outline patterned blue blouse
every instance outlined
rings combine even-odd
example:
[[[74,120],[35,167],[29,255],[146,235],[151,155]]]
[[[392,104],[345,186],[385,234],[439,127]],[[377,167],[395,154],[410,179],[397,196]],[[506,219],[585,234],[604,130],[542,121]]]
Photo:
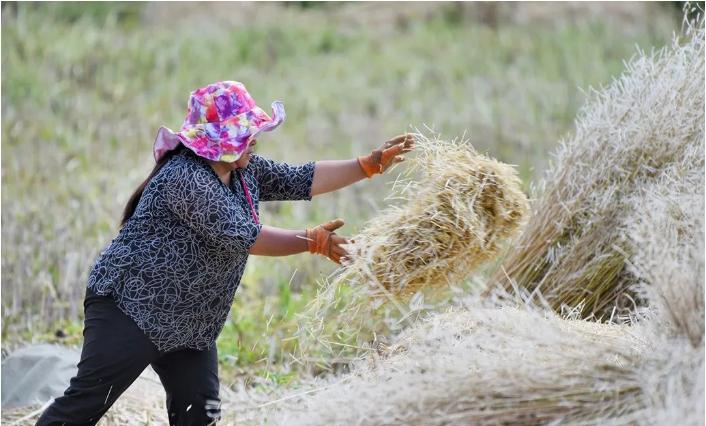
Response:
[[[230,185],[226,186],[205,159],[187,149],[174,155],[148,183],[132,217],[124,225],[117,236],[97,258],[90,272],[87,286],[100,295],[112,295],[121,311],[130,316],[163,353],[187,347],[203,351],[211,348],[223,327],[244,270],[248,256],[262,226],[255,221],[244,191],[239,174],[247,185],[256,211],[260,201],[281,200],[310,200],[315,162],[294,166],[252,155],[248,167],[233,172]]]

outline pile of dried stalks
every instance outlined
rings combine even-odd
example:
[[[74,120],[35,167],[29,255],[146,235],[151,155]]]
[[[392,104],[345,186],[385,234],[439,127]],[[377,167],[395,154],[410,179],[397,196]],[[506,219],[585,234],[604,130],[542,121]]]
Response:
[[[399,335],[394,345],[356,364],[351,374],[310,383],[293,394],[278,398],[273,424],[295,425],[340,424],[376,425],[421,424],[429,425],[458,424],[490,425],[501,424],[588,424],[699,425],[704,423],[704,259],[703,184],[678,195],[666,184],[641,200],[654,208],[642,210],[628,221],[628,237],[637,244],[630,267],[639,279],[638,289],[651,306],[633,314],[631,324],[605,324],[563,317],[537,306],[543,303],[517,304],[517,295],[495,292],[488,300],[470,296],[462,308],[443,314],[436,314]]]
[[[301,425],[338,424],[392,425],[397,424],[536,424],[567,417],[577,420],[589,420],[600,402],[607,415],[631,408],[638,390],[625,362],[639,356],[645,348],[639,337],[629,335],[623,326],[609,326],[544,317],[541,313],[515,309],[490,309],[476,306],[470,310],[437,315],[401,336],[390,351],[392,355],[377,362],[358,365],[353,374],[311,385],[311,389],[322,389],[312,395],[284,401],[276,424]]]
[[[518,248],[505,261],[493,279],[508,291],[515,285],[544,295],[549,304],[558,312],[579,308],[582,318],[621,318],[647,301],[632,289],[638,280],[625,263],[634,252],[634,246],[625,240],[627,222],[642,209],[651,206],[634,202],[634,194],[667,179],[698,185],[691,171],[699,171],[703,164],[703,152],[697,143],[704,136],[704,43],[697,27],[689,27],[685,33],[687,41],[675,39],[672,46],[650,55],[642,53],[627,64],[627,70],[618,80],[602,91],[591,90],[588,104],[579,112],[573,137],[562,144],[555,156],[555,167],[549,170],[544,180],[545,187],[524,233],[513,245]]]
[[[704,37],[703,20],[686,29],[686,40],[654,54],[638,56],[629,63],[628,72],[589,102],[577,123],[577,135],[559,150],[556,167],[548,174],[547,191],[534,206],[536,216],[505,265],[500,286],[480,297],[469,295],[462,310],[433,316],[400,334],[393,345],[354,365],[352,374],[311,382],[292,395],[277,400],[276,424],[593,424],[673,424],[696,425],[704,423]],[[622,320],[608,324],[579,320],[604,314],[615,307],[624,309]],[[641,301],[627,307],[620,303],[629,296]]]

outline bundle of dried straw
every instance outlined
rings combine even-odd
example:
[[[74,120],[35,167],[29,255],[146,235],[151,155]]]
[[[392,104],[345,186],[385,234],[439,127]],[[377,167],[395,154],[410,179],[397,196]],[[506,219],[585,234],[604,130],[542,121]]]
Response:
[[[517,232],[525,220],[529,202],[520,187],[520,180],[512,167],[477,153],[467,140],[443,140],[437,136],[428,137],[418,132],[414,159],[395,184],[392,197],[396,202],[367,223],[354,239],[351,251],[353,260],[330,281],[324,282],[316,297],[300,318],[297,358],[319,369],[331,370],[333,361],[348,362],[369,351],[379,338],[384,339],[433,305],[423,303],[424,295],[419,290],[431,289],[432,296],[438,300],[448,296],[449,291],[435,291],[440,287],[449,287],[462,281],[484,262],[494,258],[500,252],[502,240]],[[406,297],[414,293],[419,297],[412,297],[407,308]]]
[[[346,269],[342,279],[352,279],[373,289],[398,295],[413,294],[423,286],[437,286],[460,281],[482,264],[498,254],[502,240],[514,234],[522,224],[528,210],[528,201],[521,189],[521,183],[513,167],[477,153],[468,141],[448,140],[417,134],[417,156],[394,187],[395,197],[400,201],[368,222],[361,233],[354,238],[353,261]],[[420,171],[420,176],[414,177],[414,171]]]

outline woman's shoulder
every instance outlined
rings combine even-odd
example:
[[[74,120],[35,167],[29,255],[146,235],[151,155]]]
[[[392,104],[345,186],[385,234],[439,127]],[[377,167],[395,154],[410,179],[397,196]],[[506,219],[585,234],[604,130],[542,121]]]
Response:
[[[267,161],[267,159],[257,154],[252,153],[254,154],[251,154],[246,169],[255,169],[261,167],[263,163]]]
[[[188,149],[184,149],[174,155],[165,165],[165,167],[169,166],[171,168],[184,168],[196,170],[207,170],[206,167],[210,167],[205,159],[197,155]]]
[[[272,167],[273,161],[267,158],[257,154],[252,154],[250,157],[249,162],[245,169],[246,172],[250,172],[257,176],[261,175],[265,172]]]
[[[209,176],[207,167],[211,167],[205,161],[189,150],[186,149],[173,155],[162,168],[155,177],[160,180],[170,181],[174,182],[200,180],[199,178],[207,179]]]

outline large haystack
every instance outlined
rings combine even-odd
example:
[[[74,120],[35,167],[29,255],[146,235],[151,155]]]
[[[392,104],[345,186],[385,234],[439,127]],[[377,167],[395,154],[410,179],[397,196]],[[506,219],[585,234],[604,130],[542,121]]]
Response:
[[[589,102],[578,114],[574,136],[563,142],[555,157],[555,167],[549,170],[544,180],[545,191],[534,205],[532,218],[523,234],[514,244],[518,248],[505,261],[494,277],[507,291],[515,285],[533,291],[541,292],[556,312],[579,309],[583,318],[622,318],[637,306],[644,306],[646,300],[632,289],[637,280],[627,261],[639,248],[626,239],[626,226],[641,209],[650,209],[649,203],[635,202],[650,188],[664,184],[665,180],[688,185],[700,185],[696,176],[703,171],[704,106],[704,48],[703,33],[694,28],[686,35],[687,41],[675,39],[672,46],[650,55],[642,53],[628,63],[626,72],[605,90],[590,92]]]

